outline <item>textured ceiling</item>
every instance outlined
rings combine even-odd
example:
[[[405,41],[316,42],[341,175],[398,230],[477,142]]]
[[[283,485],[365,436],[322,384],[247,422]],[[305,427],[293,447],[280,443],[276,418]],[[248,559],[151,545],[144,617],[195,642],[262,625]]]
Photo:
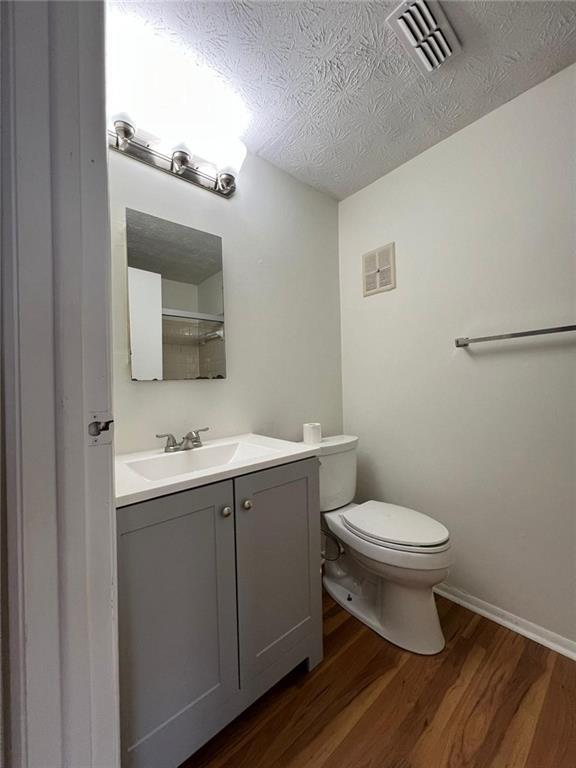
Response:
[[[132,209],[126,209],[127,238],[127,258],[129,266],[160,273],[166,279],[198,285],[222,270],[222,241],[218,236],[169,221]]]
[[[114,3],[144,17],[157,31],[177,38],[201,57],[242,96],[253,118],[245,138],[248,148],[301,180],[340,199],[347,196],[568,65],[576,61],[576,2],[563,1],[453,0],[442,4],[463,46],[463,52],[430,75],[421,74],[384,20],[398,2],[241,2],[230,0],[222,2],[170,2]]]

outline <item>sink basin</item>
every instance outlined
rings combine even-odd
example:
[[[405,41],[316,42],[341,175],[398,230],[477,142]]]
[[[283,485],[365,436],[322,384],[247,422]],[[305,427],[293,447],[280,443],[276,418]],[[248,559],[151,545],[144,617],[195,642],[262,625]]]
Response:
[[[314,446],[269,437],[253,433],[247,433],[207,441],[202,447],[174,453],[165,453],[160,449],[117,455],[115,459],[115,484],[116,506],[120,507],[212,483],[237,477],[247,473],[277,466],[316,455]]]
[[[126,466],[144,478],[151,481],[158,481],[185,474],[211,469],[224,468],[233,463],[274,456],[278,452],[266,446],[256,445],[241,441],[216,444],[174,453],[165,453],[151,457],[127,461]]]

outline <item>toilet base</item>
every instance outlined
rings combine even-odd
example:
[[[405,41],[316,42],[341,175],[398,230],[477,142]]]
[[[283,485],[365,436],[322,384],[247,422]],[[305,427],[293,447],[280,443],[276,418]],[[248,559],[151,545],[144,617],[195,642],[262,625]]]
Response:
[[[363,578],[361,572],[352,575],[349,568],[343,570],[335,564],[329,563],[323,578],[324,588],[340,606],[384,638],[401,648],[422,655],[435,655],[445,648],[445,640],[441,628],[432,588],[415,588],[377,578]]]

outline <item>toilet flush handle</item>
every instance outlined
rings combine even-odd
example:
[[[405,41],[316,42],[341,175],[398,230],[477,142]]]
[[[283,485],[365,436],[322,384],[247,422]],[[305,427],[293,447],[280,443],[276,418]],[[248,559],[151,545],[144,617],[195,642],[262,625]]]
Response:
[[[244,501],[242,505],[243,509],[248,510],[249,510],[253,508],[253,502],[249,499],[248,499]]]

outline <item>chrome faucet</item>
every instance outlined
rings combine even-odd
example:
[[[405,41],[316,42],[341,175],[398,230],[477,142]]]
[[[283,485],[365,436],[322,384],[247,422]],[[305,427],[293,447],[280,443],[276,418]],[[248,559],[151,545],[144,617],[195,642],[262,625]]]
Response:
[[[181,444],[181,450],[187,450],[203,446],[202,445],[202,441],[199,433],[207,431],[210,429],[207,427],[189,431],[186,435],[185,435]]]
[[[170,453],[180,451],[189,450],[202,446],[202,442],[199,433],[210,430],[207,427],[189,431],[179,444],[172,433],[158,434],[155,436],[160,439],[166,438],[166,444],[164,448],[164,453]]]
[[[156,437],[160,439],[166,438],[167,440],[166,444],[164,448],[164,452],[168,453],[175,452],[180,450],[180,444],[176,440],[173,434],[169,433],[164,434],[157,434]]]

